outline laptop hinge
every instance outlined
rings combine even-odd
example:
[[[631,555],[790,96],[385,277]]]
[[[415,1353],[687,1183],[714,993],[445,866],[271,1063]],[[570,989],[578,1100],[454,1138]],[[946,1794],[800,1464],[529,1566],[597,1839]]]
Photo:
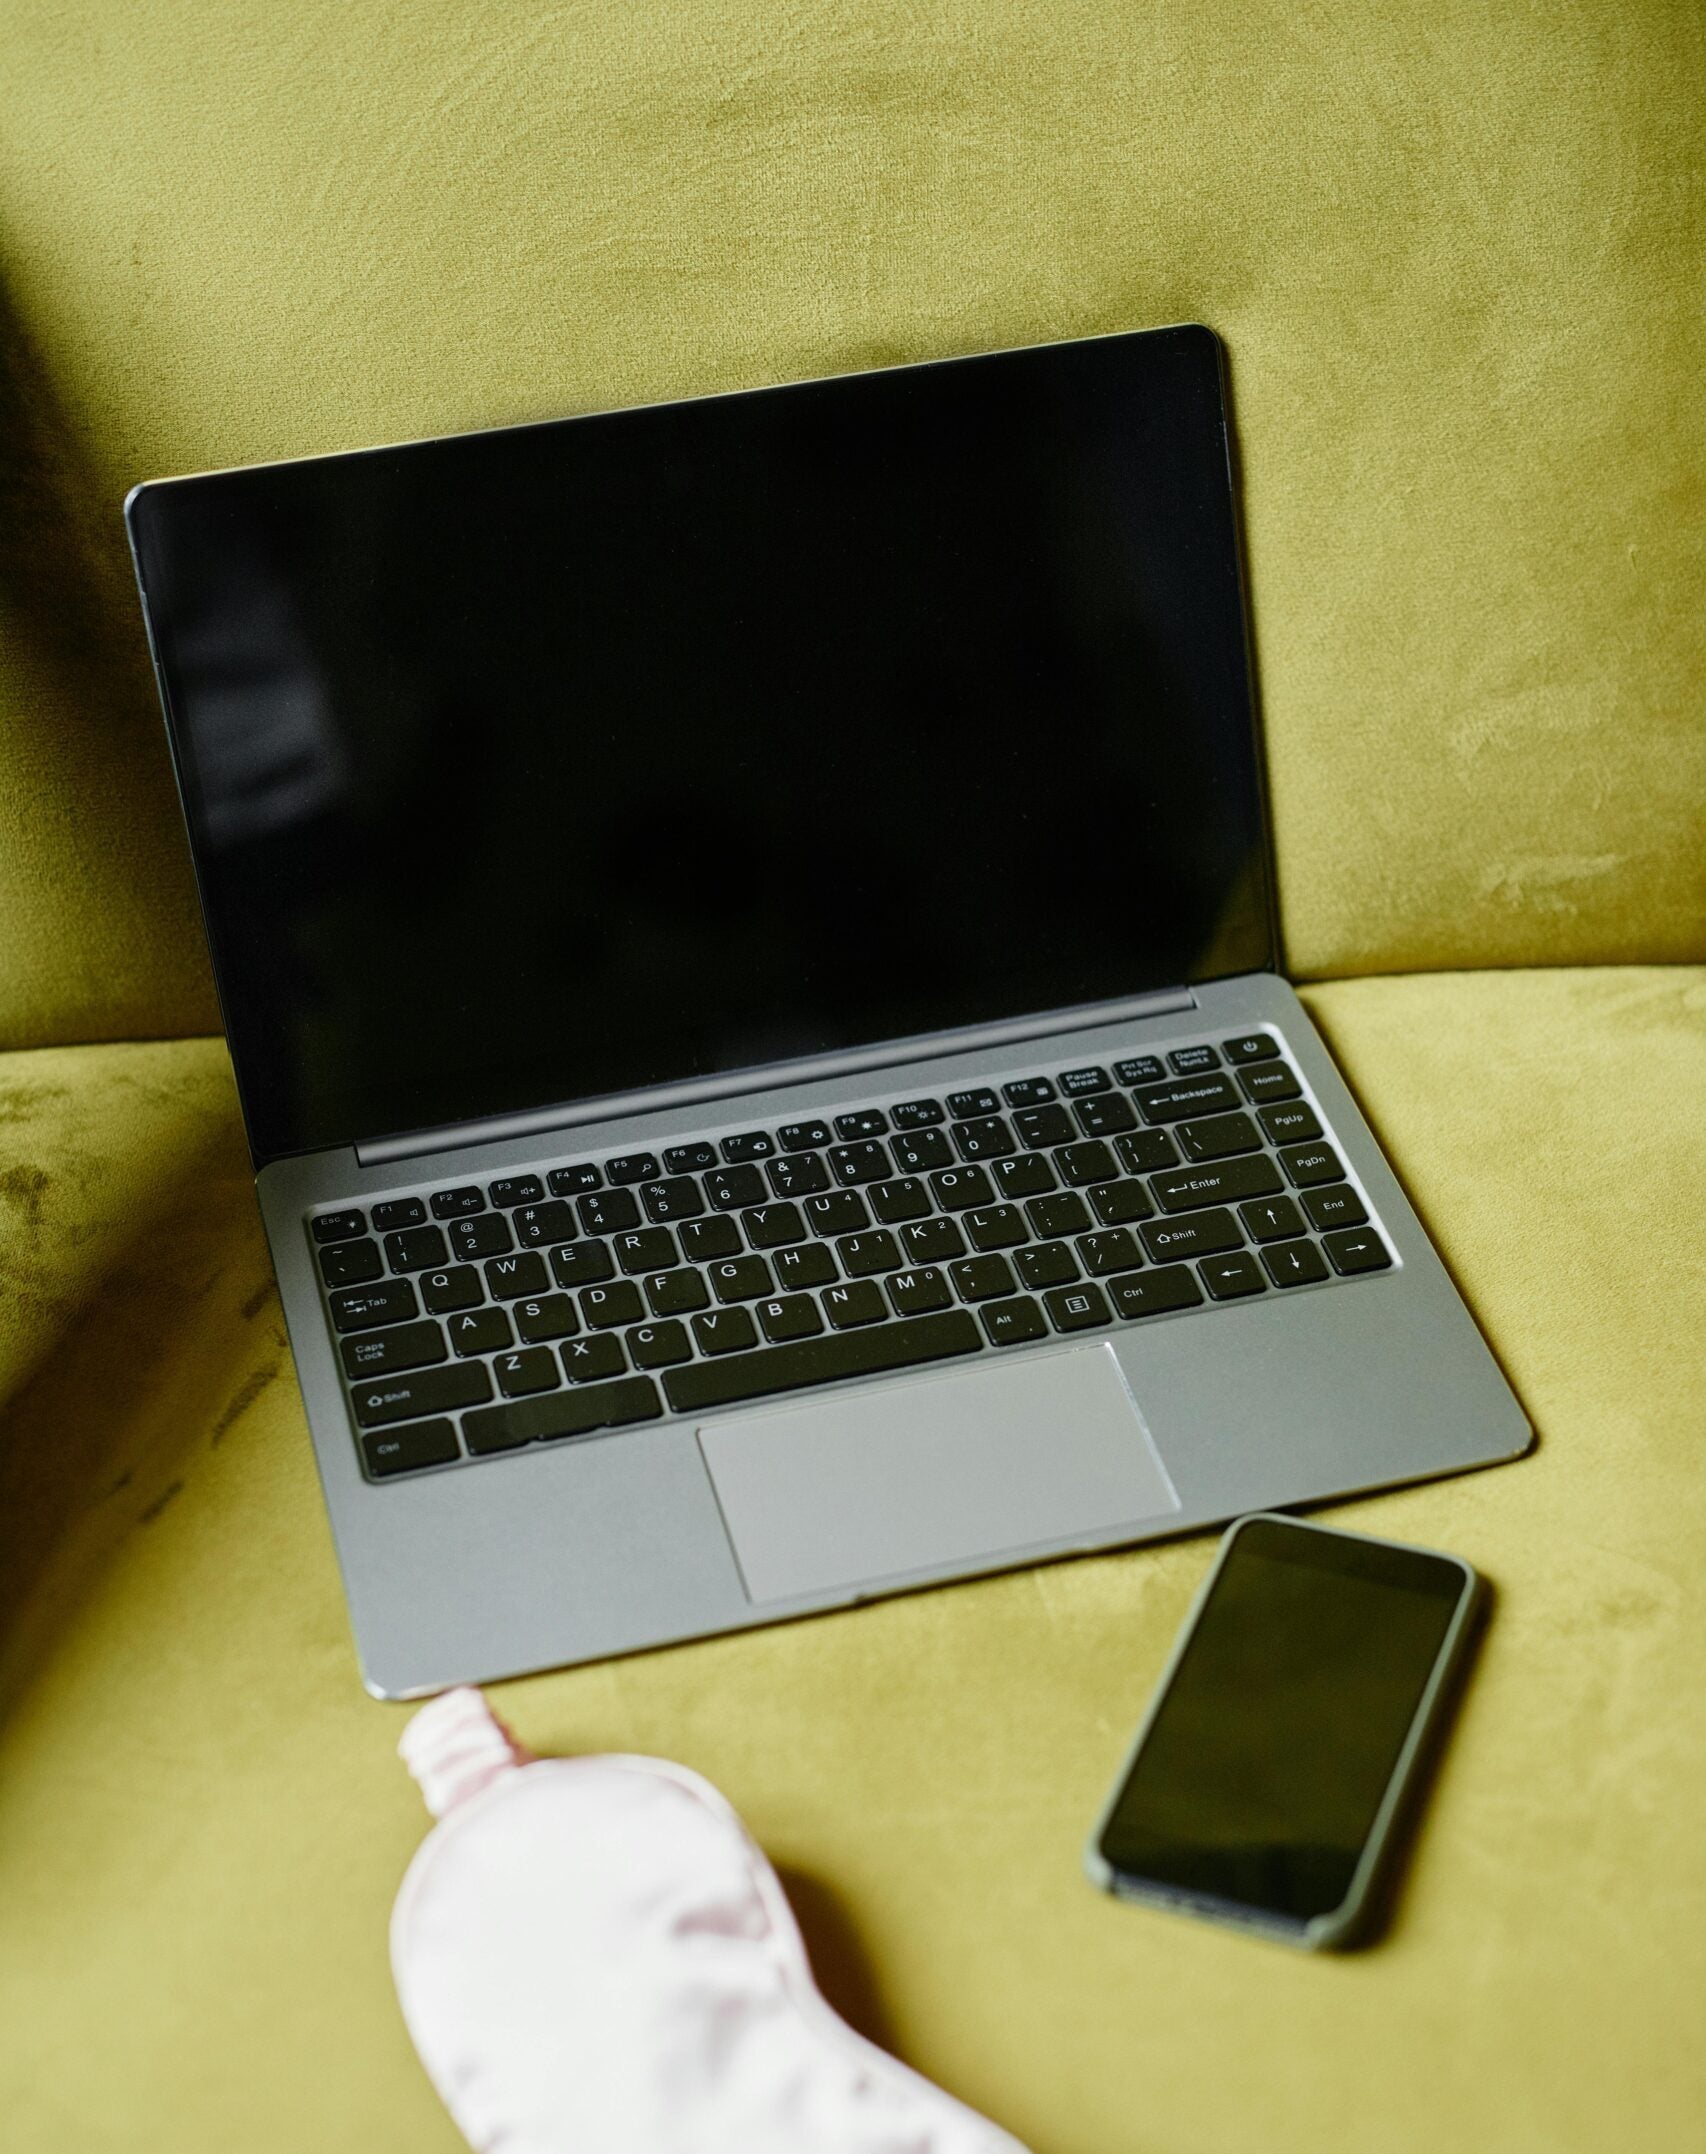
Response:
[[[737,1072],[720,1071],[706,1077],[357,1143],[354,1148],[358,1164],[369,1167],[686,1105],[710,1105],[752,1094],[1075,1031],[1188,1011],[1197,1007],[1195,995],[1185,987],[1137,997],[773,1064]]]

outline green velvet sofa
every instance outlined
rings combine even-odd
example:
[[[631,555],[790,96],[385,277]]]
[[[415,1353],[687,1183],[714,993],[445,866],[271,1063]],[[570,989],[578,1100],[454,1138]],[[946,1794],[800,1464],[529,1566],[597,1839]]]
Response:
[[[1252,8],[1225,0],[540,1],[7,1],[0,14],[0,1852],[0,2138],[17,2154],[138,2150],[419,2154],[460,2144],[412,2058],[387,1977],[384,1922],[424,1816],[393,1751],[405,1714],[362,1694],[248,1173],[122,541],[119,503],[138,478],[912,358],[1194,318],[1228,341],[1288,964],[1540,1433],[1521,1463],[1340,1508],[1352,1525],[1458,1550],[1494,1582],[1495,1614],[1387,1936],[1366,1954],[1312,1959],[1100,1900],[1079,1874],[1080,1842],[1211,1551],[1199,1537],[502,1687],[500,1705],[535,1748],[655,1750],[718,1781],[785,1871],[826,1988],[855,2023],[1048,2154],[1678,2150],[1706,2136],[1706,776],[1702,370],[1706,15],[1664,0],[1570,9],[1488,0]]]

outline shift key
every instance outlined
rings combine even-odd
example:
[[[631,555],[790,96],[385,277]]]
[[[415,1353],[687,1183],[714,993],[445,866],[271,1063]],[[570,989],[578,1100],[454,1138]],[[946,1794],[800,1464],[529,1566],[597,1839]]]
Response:
[[[425,1370],[420,1373],[354,1384],[352,1394],[356,1419],[361,1427],[379,1426],[484,1403],[492,1396],[490,1378],[482,1363],[472,1362]]]
[[[1152,1262],[1160,1264],[1242,1248],[1243,1235],[1229,1210],[1213,1209],[1143,1224],[1137,1229]]]

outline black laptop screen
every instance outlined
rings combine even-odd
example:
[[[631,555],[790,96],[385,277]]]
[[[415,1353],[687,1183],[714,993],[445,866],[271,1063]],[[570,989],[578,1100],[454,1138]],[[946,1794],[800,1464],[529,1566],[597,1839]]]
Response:
[[[1271,962],[1267,872],[1216,344],[1205,330],[1183,329],[1020,351],[159,484],[134,496],[130,515],[239,1086],[257,1159],[1137,994]]]

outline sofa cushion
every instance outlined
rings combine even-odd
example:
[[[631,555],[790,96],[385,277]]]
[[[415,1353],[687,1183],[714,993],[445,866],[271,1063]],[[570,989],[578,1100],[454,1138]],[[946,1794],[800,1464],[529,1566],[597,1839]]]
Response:
[[[1457,1550],[1489,1575],[1496,1607],[1386,1941],[1359,1957],[1324,1962],[1101,1899],[1081,1879],[1078,1850],[1212,1549],[1209,1537],[1035,1570],[501,1687],[500,1707],[536,1749],[653,1751],[701,1769],[738,1805],[788,1879],[826,1988],[854,2022],[1048,2154],[1334,2146],[1400,2154],[1457,2146],[1574,2154],[1691,2143],[1706,2094],[1700,2044],[1706,1857],[1697,1828],[1706,1764],[1706,1448],[1703,1444],[1706,970],[1658,968],[1373,979],[1311,990],[1310,1003],[1540,1431],[1536,1452],[1514,1465],[1334,1508],[1352,1526]],[[14,1165],[0,1191],[0,1281],[27,1319],[0,1438],[0,1577],[30,1570],[28,1606],[13,1615],[0,1784],[0,2103],[12,2147],[232,2147],[357,2154],[457,2146],[404,2039],[386,1971],[386,1909],[425,1821],[393,1749],[407,1712],[363,1695],[217,1043],[21,1054],[0,1061],[0,1108]]]
[[[1702,552],[1698,180],[1706,20],[1688,7],[1545,9],[1520,0],[1369,0],[1316,17],[1224,0],[1069,0],[1034,8],[864,0],[791,12],[715,0],[639,5],[271,0],[28,0],[8,11],[0,175],[0,797],[1,1045],[178,1033],[215,1023],[117,513],[142,477],[1012,344],[1202,318],[1230,344],[1289,961],[1302,974],[1456,965],[1706,959],[1698,618]]]

